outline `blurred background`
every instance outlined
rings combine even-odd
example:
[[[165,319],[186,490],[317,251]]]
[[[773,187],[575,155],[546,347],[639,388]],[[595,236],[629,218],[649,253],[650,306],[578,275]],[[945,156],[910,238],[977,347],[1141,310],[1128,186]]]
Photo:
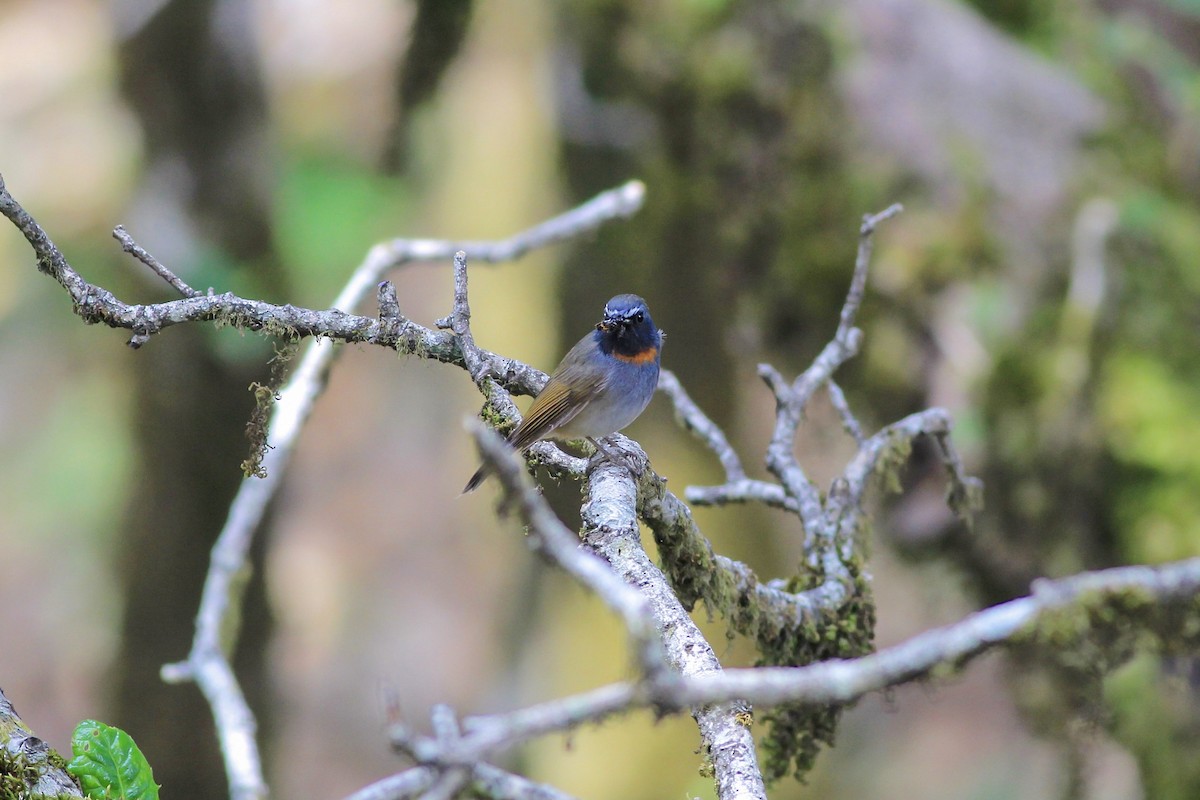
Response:
[[[766,0],[343,0],[0,0],[0,173],[85,277],[133,303],[169,299],[165,285],[119,251],[109,232],[118,223],[193,286],[324,308],[374,241],[395,236],[501,238],[633,177],[648,184],[644,211],[576,242],[472,273],[474,332],[481,345],[549,369],[618,291],[643,293],[669,338],[664,360],[759,472],[774,405],[754,374],[760,360],[796,373],[831,335],[849,278],[860,216],[900,201],[907,211],[880,230],[862,317],[865,351],[837,376],[870,429],[934,403],[956,414],[955,440],[986,485],[986,508],[969,534],[944,511],[936,459],[918,447],[903,494],[879,506],[870,554],[881,646],[1026,591],[1032,577],[1196,554],[1200,513],[1200,358],[1200,5],[1192,0],[864,0],[789,2]],[[418,726],[438,701],[466,714],[499,711],[629,676],[623,633],[594,599],[532,559],[516,526],[493,516],[494,485],[459,499],[475,459],[460,422],[481,404],[464,372],[364,347],[347,347],[316,410],[255,555],[236,667],[257,712],[275,796],[338,798],[403,766],[386,747],[389,697]],[[209,550],[240,477],[254,382],[269,378],[272,342],[201,325],[174,327],[135,353],[120,332],[80,324],[63,290],[37,271],[25,241],[6,222],[0,241],[0,684],[34,731],[65,751],[74,724],[89,716],[125,727],[143,747],[168,798],[219,797],[226,793],[208,711],[194,687],[162,685],[158,667],[186,656]],[[867,698],[844,716],[836,748],[822,754],[805,785],[784,777],[773,789],[777,798],[1192,798],[1200,796],[1200,718],[1189,664],[1142,656],[1104,680],[1092,662],[1068,667],[990,656],[954,677]],[[638,714],[510,753],[506,765],[586,798],[712,797],[692,720]],[[784,514],[748,508],[695,513],[718,551],[750,563],[764,579],[793,573],[799,557],[797,525]],[[675,425],[661,397],[631,430],[675,489],[721,479],[715,460]],[[450,264],[416,265],[396,275],[402,311],[427,326],[450,310]],[[854,450],[822,398],[806,420],[800,454],[824,487]],[[697,612],[725,664],[752,664],[755,653]],[[557,500],[569,519],[573,486]]]

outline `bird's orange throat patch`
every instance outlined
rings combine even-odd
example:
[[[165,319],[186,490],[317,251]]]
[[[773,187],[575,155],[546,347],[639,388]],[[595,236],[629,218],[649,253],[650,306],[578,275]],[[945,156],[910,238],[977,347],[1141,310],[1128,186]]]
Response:
[[[625,354],[614,350],[611,355],[624,362],[639,365],[651,363],[658,357],[658,348],[652,345],[639,352],[631,354]]]

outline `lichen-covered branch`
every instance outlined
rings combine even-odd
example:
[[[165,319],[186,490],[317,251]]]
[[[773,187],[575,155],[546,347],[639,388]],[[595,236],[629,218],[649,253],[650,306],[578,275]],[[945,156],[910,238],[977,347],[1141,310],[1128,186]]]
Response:
[[[45,741],[37,737],[19,717],[13,705],[0,687],[0,798],[34,798],[43,796],[52,798],[83,797],[80,787],[66,770],[63,758],[53,751]]]
[[[508,504],[515,506],[522,521],[528,526],[535,548],[590,590],[621,617],[633,643],[639,666],[646,678],[655,679],[666,666],[663,645],[656,633],[650,606],[643,592],[638,591],[588,550],[580,547],[577,535],[562,523],[541,495],[508,445],[494,432],[473,419],[470,428],[486,464],[492,468],[503,486]]]
[[[648,600],[671,665],[684,678],[721,673],[722,667],[715,653],[690,616],[676,591],[642,548],[638,522],[638,487],[628,470],[601,459],[589,473],[582,512],[584,544],[603,557],[626,583],[636,586]],[[728,698],[723,702],[691,705],[691,712],[700,730],[703,753],[712,767],[719,800],[765,798],[765,788],[750,727],[750,708],[738,698]],[[626,459],[645,464],[643,452],[624,437],[615,437]]]
[[[493,468],[505,492],[507,506],[514,506],[541,550],[592,589],[622,616],[633,640],[642,678],[635,684],[619,684],[582,695],[544,703],[505,714],[464,720],[465,735],[448,744],[414,736],[403,724],[393,728],[393,741],[421,764],[442,769],[474,769],[488,754],[537,736],[647,704],[659,685],[674,686],[678,678],[721,672],[720,662],[662,571],[654,565],[642,547],[638,531],[637,486],[628,468],[601,457],[590,462],[583,509],[584,545],[557,520],[504,442],[493,433],[476,425],[471,428],[486,462]],[[767,797],[750,730],[750,708],[736,699],[714,704],[697,704],[691,710],[699,728],[706,762],[711,765],[721,800],[763,798]],[[648,475],[646,455],[631,440],[617,435],[611,440],[627,462]]]
[[[835,334],[807,370],[790,383],[772,365],[760,364],[759,373],[776,398],[776,422],[766,452],[766,466],[779,483],[749,479],[723,432],[694,403],[672,374],[667,376],[662,390],[670,397],[684,426],[704,440],[726,469],[726,484],[713,487],[688,487],[688,500],[703,504],[755,501],[790,511],[798,517],[804,534],[808,568],[818,579],[813,585],[797,587],[800,591],[795,599],[784,599],[777,589],[769,609],[795,609],[790,626],[811,620],[813,612],[838,615],[860,586],[853,552],[837,546],[850,541],[852,532],[863,525],[862,498],[867,476],[873,472],[886,442],[899,438],[908,428],[891,426],[868,441],[838,385],[831,380],[836,369],[859,351],[862,333],[854,324],[864,294],[874,232],[878,224],[900,213],[900,205],[894,205],[877,214],[866,216],[860,229],[859,246],[851,282]],[[809,400],[820,386],[826,386],[845,428],[861,447],[840,485],[836,483],[827,500],[809,479],[795,454],[795,438]],[[715,586],[694,591],[695,596],[718,602],[729,599],[730,574],[721,575],[703,562],[712,561],[710,548],[691,532],[690,513],[660,489],[642,504],[653,512],[647,521],[655,531],[665,561],[688,565],[699,563],[699,570],[685,569],[690,577],[676,583],[688,601],[688,584],[702,581]],[[741,607],[762,593],[747,569],[734,569]],[[957,484],[968,485],[947,438],[938,441],[953,463]],[[789,627],[789,620],[775,619],[775,627]],[[743,614],[741,620],[752,626],[757,622]],[[682,546],[682,559],[672,556]],[[904,441],[910,445],[914,434]]]
[[[859,658],[826,661],[805,666],[731,669],[699,669],[653,681],[615,683],[508,713],[463,720],[464,735],[446,745],[397,727],[392,738],[404,741],[403,749],[422,762],[442,767],[475,765],[486,756],[548,733],[568,730],[640,708],[656,709],[656,713],[683,708],[708,708],[748,702],[767,707],[787,703],[818,707],[849,704],[872,692],[959,670],[973,659],[994,649],[1014,646],[1055,649],[1090,638],[1109,643],[1124,637],[1168,651],[1200,647],[1200,557],[1163,565],[1122,567],[1037,582],[1031,594],[975,613],[955,623],[926,631],[904,642]],[[621,469],[601,462],[592,475],[603,480],[627,480]],[[600,546],[610,539],[620,549],[621,532],[600,533]],[[642,576],[647,566],[638,563],[629,573]],[[396,782],[407,786],[416,778],[396,776]],[[1122,644],[1117,649],[1132,652]]]
[[[644,683],[651,686],[669,679],[664,671],[669,666],[673,674],[688,676],[720,671],[720,662],[662,572],[652,563],[642,547],[638,530],[637,487],[628,469],[604,458],[594,459],[590,467],[583,510],[584,544],[555,517],[508,447],[496,434],[474,422],[471,428],[484,460],[495,472],[505,492],[506,504],[515,507],[539,549],[598,595],[621,616],[631,636]],[[766,798],[748,725],[749,713],[743,703],[732,702],[694,706],[692,712],[698,724],[706,756],[712,763],[720,798]],[[547,725],[547,717],[529,709],[522,713],[523,724],[513,725],[514,716],[504,717],[502,724],[471,723],[482,739],[473,743],[476,752],[500,742],[529,734],[534,718]],[[626,437],[614,437],[626,461],[645,474],[649,472],[645,453]],[[634,687],[604,699],[608,702],[631,703],[639,690]],[[549,714],[550,724],[559,724],[562,719]],[[446,759],[445,748],[439,748],[437,758]]]
[[[672,371],[664,369],[660,371],[658,389],[668,396],[672,401],[678,421],[689,431],[704,441],[717,457],[725,472],[727,483],[735,483],[748,480],[740,458],[729,442],[723,431],[697,406]]]
[[[723,431],[698,408],[675,378],[668,374],[662,388],[671,399],[681,424],[704,441],[722,463],[727,480],[720,486],[687,488],[688,500],[702,504],[758,502],[794,513],[804,538],[804,563],[796,575],[762,584],[748,567],[716,555],[691,521],[690,511],[663,487],[647,480],[641,500],[643,516],[654,532],[666,572],[685,603],[701,600],[724,615],[732,630],[755,639],[763,665],[799,665],[864,654],[872,647],[874,612],[863,556],[857,547],[868,525],[863,497],[873,475],[893,476],[919,434],[934,436],[950,476],[950,504],[965,518],[978,503],[979,483],[966,476],[949,437],[949,420],[938,408],[911,416],[867,438],[833,374],[859,351],[863,334],[854,324],[864,296],[875,228],[901,210],[898,204],[863,219],[853,274],[834,335],[808,368],[791,382],[770,364],[759,364],[759,374],[776,399],[775,423],[764,464],[777,482],[749,478]],[[814,485],[796,456],[796,436],[812,396],[824,386],[845,430],[859,450],[825,495]],[[767,740],[769,774],[776,777],[793,768],[800,775],[811,765],[820,744],[831,742],[837,710],[780,709],[768,715],[773,728]]]
[[[288,337],[317,336],[341,341],[379,344],[410,352],[420,347],[438,351],[444,360],[456,361],[462,356],[447,348],[453,335],[437,336],[419,326],[402,324],[399,331],[383,330],[379,320],[354,315],[336,306],[322,311],[287,305],[278,305],[209,290],[206,294],[155,304],[127,304],[107,290],[90,284],[71,266],[47,234],[9,192],[0,175],[0,212],[18,228],[35,252],[39,269],[57,280],[70,295],[75,312],[89,323],[101,323],[133,332],[129,344],[136,348],[146,343],[150,337],[175,324],[194,321],[213,321]],[[513,260],[529,250],[573,237],[607,220],[629,216],[642,206],[644,185],[634,181],[602,194],[571,211],[506,240],[493,242],[398,239],[376,245],[355,277],[354,288],[364,279],[374,283],[386,271],[414,261],[450,260],[460,249],[476,260],[489,262]],[[154,258],[135,253],[147,265]],[[191,288],[183,285],[180,291],[187,295]],[[162,276],[165,268],[154,268]]]
[[[683,703],[714,702],[733,696],[765,704],[800,702],[807,704],[848,703],[872,692],[931,675],[941,668],[955,668],[996,647],[1020,644],[1054,648],[1068,640],[1124,628],[1138,635],[1155,635],[1161,647],[1194,648],[1200,644],[1200,557],[1158,566],[1129,566],[1036,581],[1031,594],[969,615],[961,621],[922,633],[900,644],[858,659],[826,662],[803,667],[733,670],[682,685],[673,697]]]

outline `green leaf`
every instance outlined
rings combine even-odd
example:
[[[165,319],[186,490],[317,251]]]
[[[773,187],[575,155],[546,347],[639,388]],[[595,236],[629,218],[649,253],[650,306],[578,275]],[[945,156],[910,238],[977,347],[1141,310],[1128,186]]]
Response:
[[[86,720],[78,724],[72,736],[73,759],[67,765],[67,770],[78,779],[86,796],[95,800],[157,800],[159,786],[154,782],[151,768],[140,750],[129,735],[122,730],[94,720]]]

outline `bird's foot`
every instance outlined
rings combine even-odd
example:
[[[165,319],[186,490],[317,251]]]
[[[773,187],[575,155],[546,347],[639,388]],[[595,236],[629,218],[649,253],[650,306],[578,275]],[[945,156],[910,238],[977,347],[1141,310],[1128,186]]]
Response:
[[[628,470],[635,478],[640,478],[644,473],[644,467],[635,459],[631,458],[626,454],[618,450],[615,450],[603,444],[599,439],[588,437],[588,441],[592,443],[598,452],[602,453],[609,461]]]

